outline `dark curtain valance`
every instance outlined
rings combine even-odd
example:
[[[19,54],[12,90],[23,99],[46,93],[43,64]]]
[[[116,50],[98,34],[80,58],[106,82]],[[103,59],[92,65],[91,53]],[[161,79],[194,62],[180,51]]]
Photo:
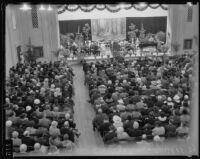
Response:
[[[96,9],[101,11],[106,9],[111,12],[117,12],[121,10],[122,9],[120,5],[116,4],[102,4],[104,5],[100,4],[92,4],[87,5],[65,5],[58,9],[58,14],[60,14],[66,11],[67,10],[71,12],[77,11],[79,9],[85,12],[90,12],[94,10],[95,9]],[[143,5],[137,4],[126,4],[125,6],[124,4],[124,9],[128,10],[129,9],[133,8],[139,11],[143,11],[149,7],[153,9],[157,9],[159,7],[163,8],[161,9],[167,10],[168,8],[168,6],[163,4],[147,4]]]

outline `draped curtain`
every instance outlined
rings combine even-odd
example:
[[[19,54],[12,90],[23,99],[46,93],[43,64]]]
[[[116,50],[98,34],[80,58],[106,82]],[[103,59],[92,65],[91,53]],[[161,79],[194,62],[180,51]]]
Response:
[[[61,14],[67,10],[73,12],[78,10],[79,9],[85,12],[90,12],[94,10],[95,9],[99,10],[101,11],[106,9],[107,10],[111,12],[117,12],[121,10],[123,8],[118,4],[103,4],[105,5],[99,4],[88,4],[90,5],[86,4],[88,5],[64,5],[58,9],[58,14]],[[164,4],[147,4],[143,5],[137,4],[126,4],[122,7],[127,10],[133,8],[139,11],[143,11],[149,7],[153,9],[158,9],[156,8],[160,7],[165,10],[169,9],[168,8],[168,6]]]

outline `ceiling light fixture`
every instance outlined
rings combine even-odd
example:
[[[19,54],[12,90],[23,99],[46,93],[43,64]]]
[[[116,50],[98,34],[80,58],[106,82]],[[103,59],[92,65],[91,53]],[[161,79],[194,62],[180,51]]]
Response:
[[[50,11],[52,10],[52,6],[51,8],[50,4],[47,10]]]
[[[45,10],[44,6],[42,4],[39,9],[40,10]]]
[[[23,4],[23,6],[19,9],[22,10],[31,10],[31,9],[27,4]]]

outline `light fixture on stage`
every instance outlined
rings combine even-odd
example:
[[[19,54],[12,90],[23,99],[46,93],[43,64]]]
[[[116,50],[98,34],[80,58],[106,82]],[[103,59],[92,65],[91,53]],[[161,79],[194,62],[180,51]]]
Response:
[[[31,10],[31,6],[30,8],[27,4],[23,4],[23,6],[19,9],[22,10]]]
[[[40,10],[45,10],[44,6],[42,4],[39,9]]]
[[[52,7],[49,5],[47,10],[50,11],[52,11]]]

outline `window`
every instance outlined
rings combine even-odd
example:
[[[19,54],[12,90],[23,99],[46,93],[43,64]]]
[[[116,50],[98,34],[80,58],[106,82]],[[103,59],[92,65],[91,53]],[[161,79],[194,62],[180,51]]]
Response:
[[[188,22],[192,22],[193,11],[193,7],[192,6],[188,6],[187,20]]]
[[[184,42],[184,50],[192,49],[192,39],[185,39]]]
[[[40,58],[43,57],[43,47],[41,46],[37,47],[35,47],[33,48],[33,52],[36,58]]]
[[[38,28],[38,19],[37,10],[37,6],[35,5],[33,6],[32,7],[31,13],[32,15],[32,22],[33,28]]]

